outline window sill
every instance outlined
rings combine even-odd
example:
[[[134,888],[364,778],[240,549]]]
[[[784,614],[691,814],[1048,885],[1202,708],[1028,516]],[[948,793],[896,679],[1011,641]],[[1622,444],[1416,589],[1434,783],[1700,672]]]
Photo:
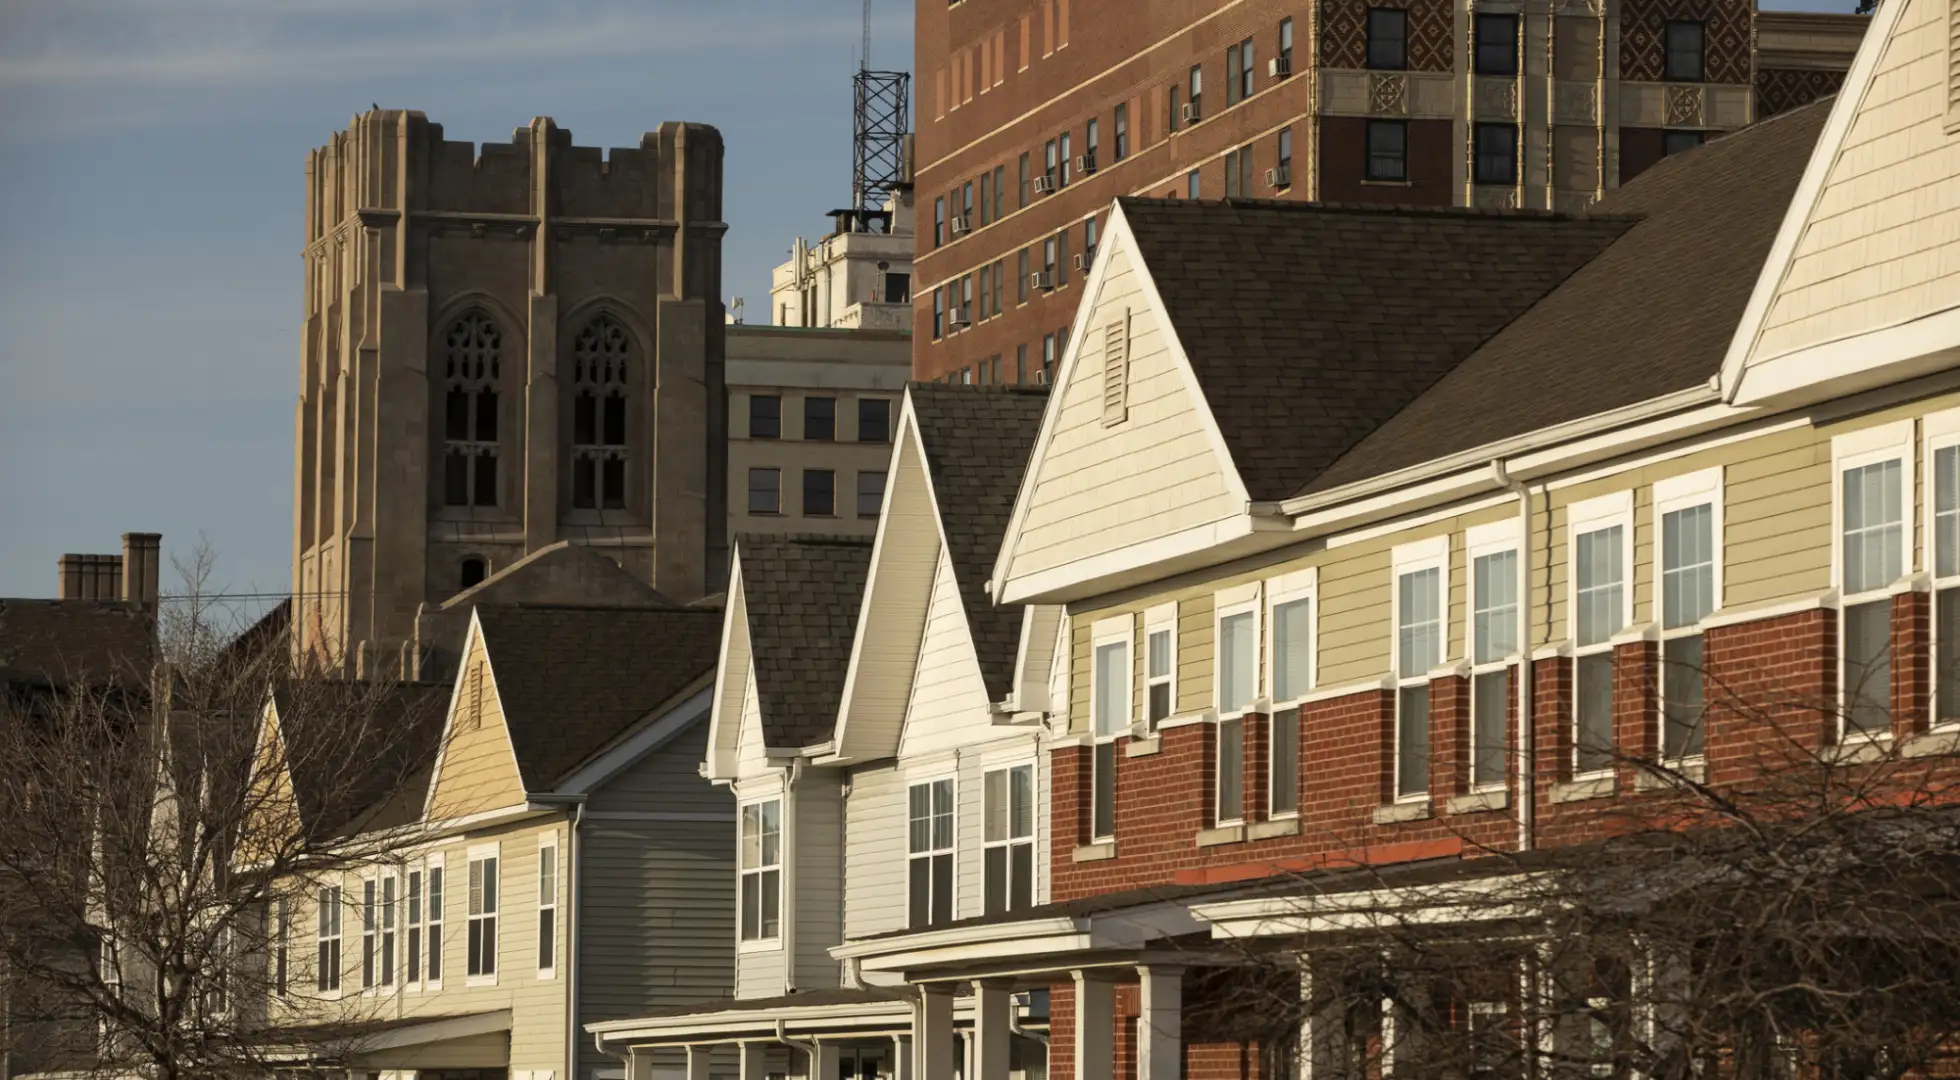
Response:
[[[1258,840],[1299,835],[1301,831],[1301,822],[1296,816],[1282,819],[1250,823],[1247,827],[1247,839]]]
[[[1157,731],[1160,735],[1163,731],[1215,721],[1215,714],[1209,709],[1197,713],[1177,715],[1157,723]]]
[[[1551,802],[1556,803],[1566,803],[1611,797],[1617,792],[1617,782],[1612,774],[1582,777],[1554,784],[1551,790]]]
[[[1374,809],[1372,819],[1375,824],[1380,825],[1429,820],[1432,816],[1432,805],[1428,798],[1381,805]]]
[[[1155,735],[1144,738],[1132,738],[1125,748],[1125,758],[1137,758],[1157,755],[1161,750],[1161,738]]]
[[[1201,848],[1218,846],[1244,842],[1246,829],[1242,823],[1201,830],[1195,837],[1194,845]]]
[[[1950,755],[1960,751],[1960,727],[1948,727],[1922,733],[1905,743],[1900,752],[1904,758],[1920,758]]]
[[[1647,791],[1677,789],[1685,782],[1698,784],[1706,782],[1706,764],[1704,759],[1696,758],[1659,763],[1661,767],[1669,772],[1655,772],[1644,768],[1637,772],[1635,786],[1637,791]]]
[[[1487,791],[1475,791],[1453,797],[1447,802],[1447,812],[1452,815],[1468,814],[1504,810],[1509,806],[1508,791],[1503,789]]]
[[[1892,741],[1890,735],[1865,736],[1852,735],[1843,737],[1842,741],[1819,751],[1819,759],[1827,765],[1850,765],[1871,763],[1884,760],[1890,753]]]
[[[1364,180],[1359,183],[1365,187],[1406,188],[1410,188],[1414,186],[1412,181],[1370,180]]]
[[[466,986],[471,988],[494,987],[498,984],[497,976],[492,975],[484,976],[470,976],[466,978]]]
[[[1108,840],[1077,847],[1072,854],[1072,861],[1076,863],[1096,862],[1114,859],[1117,855],[1115,840]]]
[[[781,952],[781,942],[780,938],[738,941],[738,954],[751,954],[775,952]]]

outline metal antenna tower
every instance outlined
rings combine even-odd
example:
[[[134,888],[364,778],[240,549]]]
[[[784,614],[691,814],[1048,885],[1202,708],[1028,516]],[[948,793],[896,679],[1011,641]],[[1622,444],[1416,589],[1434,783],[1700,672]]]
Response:
[[[895,190],[910,186],[908,154],[909,140],[909,72],[875,71],[870,68],[870,34],[871,0],[864,0],[862,47],[859,69],[853,77],[853,169],[851,214],[853,230],[869,232],[874,221],[882,227],[876,231],[889,231],[891,224],[884,205]]]

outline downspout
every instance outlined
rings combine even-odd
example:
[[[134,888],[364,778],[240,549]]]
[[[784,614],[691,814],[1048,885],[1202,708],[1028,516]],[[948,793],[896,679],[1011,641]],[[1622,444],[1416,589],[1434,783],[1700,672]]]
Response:
[[[578,960],[580,916],[582,905],[582,865],[579,855],[579,841],[586,803],[585,795],[571,797],[571,812],[567,845],[566,881],[573,894],[570,903],[561,902],[558,909],[568,912],[565,954],[558,958],[566,972],[567,1015],[566,1046],[566,1076],[574,1076],[577,1072],[579,1024],[578,1019],[578,977],[583,964]],[[595,1043],[600,1051],[607,1053],[602,1040],[595,1036]]]
[[[1050,1044],[1049,1035],[1024,1029],[1021,1024],[1020,1009],[1018,999],[1021,995],[1015,995],[1014,999],[1010,999],[1010,1007],[1008,1011],[1008,1024],[1009,1030],[1012,1035],[1036,1041],[1045,1047]]]
[[[796,968],[796,914],[798,906],[796,887],[796,870],[798,859],[796,841],[796,824],[799,814],[795,794],[803,770],[804,758],[793,758],[785,770],[783,814],[780,836],[781,860],[780,910],[783,962],[784,994],[793,993],[797,991]]]
[[[1532,680],[1531,607],[1531,563],[1532,541],[1530,493],[1526,485],[1510,475],[1501,458],[1493,458],[1491,466],[1495,480],[1518,498],[1520,535],[1518,576],[1520,584],[1519,601],[1517,605],[1519,647],[1517,701],[1518,730],[1516,760],[1518,811],[1518,847],[1520,852],[1532,850],[1535,842],[1535,762],[1531,699]]]
[[[799,1040],[788,1038],[786,1030],[786,1022],[780,1018],[774,1021],[775,1029],[774,1041],[784,1046],[802,1052],[807,1055],[810,1063],[813,1067],[818,1057],[819,1049],[818,1044],[813,1040]]]

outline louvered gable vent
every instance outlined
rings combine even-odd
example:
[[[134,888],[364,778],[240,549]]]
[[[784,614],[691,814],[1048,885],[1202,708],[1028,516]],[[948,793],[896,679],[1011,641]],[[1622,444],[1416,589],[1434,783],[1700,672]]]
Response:
[[[1129,359],[1129,312],[1126,308],[1121,315],[1111,319],[1105,328],[1103,364],[1103,426],[1113,426],[1127,420],[1127,398]]]

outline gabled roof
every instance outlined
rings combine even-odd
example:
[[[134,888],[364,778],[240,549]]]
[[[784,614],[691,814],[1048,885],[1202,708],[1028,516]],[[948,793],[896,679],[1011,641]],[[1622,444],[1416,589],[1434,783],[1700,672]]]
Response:
[[[274,686],[273,696],[286,767],[303,829],[313,836],[333,836],[409,824],[419,815],[442,740],[450,692],[447,684],[324,679],[286,682]]]
[[[1606,249],[1508,325],[1405,408],[1359,442],[1306,488],[1311,492],[1339,486],[1544,428],[1708,384],[1716,375],[1831,106],[1828,99],[1777,116],[1661,162],[1598,204],[1595,212],[1641,219]]]
[[[871,543],[861,539],[793,535],[739,537],[735,547],[765,743],[769,748],[797,748],[819,744],[832,737],[870,561]]]
[[[156,655],[155,617],[139,605],[119,601],[0,598],[0,684],[14,683],[55,689],[76,684],[115,685],[128,688],[146,686]]]
[[[1116,200],[1245,487],[1253,500],[1279,500],[1298,493],[1333,462],[1579,267],[1586,264],[1631,227],[1633,218],[1451,209],[1382,208],[1284,202],[1223,202],[1126,198]]]
[[[1047,390],[915,383],[908,388],[958,589],[989,700],[1003,701],[1012,690],[1016,651],[1023,617],[1019,606],[994,606],[986,588],[1011,518],[1016,495],[1047,404]]]
[[[712,608],[632,608],[528,605],[484,605],[475,609],[511,744],[526,791],[551,791],[562,778],[659,707],[698,687],[715,667],[722,613]]]

